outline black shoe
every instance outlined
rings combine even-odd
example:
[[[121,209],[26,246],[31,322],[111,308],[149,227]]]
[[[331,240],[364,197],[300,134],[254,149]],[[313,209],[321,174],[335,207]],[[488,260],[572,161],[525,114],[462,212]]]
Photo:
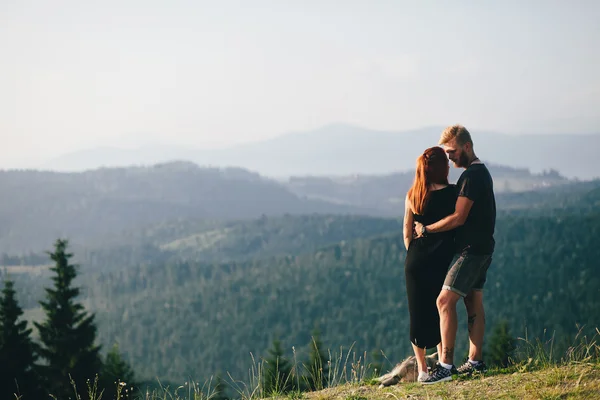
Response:
[[[475,366],[470,362],[467,360],[464,364],[457,368],[457,373],[460,375],[465,375],[469,376],[473,374],[474,373],[483,373],[487,372],[487,367],[483,361],[478,362]]]
[[[450,369],[445,368],[438,363],[429,376],[425,379],[419,382],[423,384],[432,384],[447,381],[451,381],[453,372],[456,373],[456,370],[454,366]]]

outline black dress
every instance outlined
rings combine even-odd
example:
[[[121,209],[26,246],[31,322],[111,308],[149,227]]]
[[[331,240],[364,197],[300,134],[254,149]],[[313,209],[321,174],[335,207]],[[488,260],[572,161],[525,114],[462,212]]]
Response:
[[[410,243],[405,261],[405,277],[410,317],[410,339],[412,343],[421,348],[434,348],[441,340],[439,313],[436,304],[436,300],[441,290],[447,271],[455,253],[454,238],[454,231],[447,231],[428,235],[422,238],[414,239]],[[455,185],[450,185],[442,189],[430,192],[428,202],[422,215],[412,213],[414,220],[426,225],[432,224],[454,212],[457,195]]]

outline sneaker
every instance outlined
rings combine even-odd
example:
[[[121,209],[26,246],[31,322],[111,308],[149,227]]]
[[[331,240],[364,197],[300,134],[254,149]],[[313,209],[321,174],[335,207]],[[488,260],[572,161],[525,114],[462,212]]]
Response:
[[[467,360],[464,364],[457,368],[457,371],[459,375],[465,375],[469,376],[473,374],[474,373],[483,373],[487,372],[487,367],[483,361],[481,361],[475,365],[474,365],[470,362]]]
[[[432,384],[445,381],[452,381],[452,373],[456,370],[453,365],[452,369],[448,369],[438,364],[437,364],[430,375],[425,379],[419,382],[423,384]]]

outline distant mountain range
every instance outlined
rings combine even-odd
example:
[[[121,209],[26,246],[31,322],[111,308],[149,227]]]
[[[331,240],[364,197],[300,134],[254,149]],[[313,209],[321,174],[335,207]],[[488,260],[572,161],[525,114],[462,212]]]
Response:
[[[0,205],[0,252],[12,253],[47,248],[58,236],[67,236],[80,243],[96,240],[99,236],[112,234],[119,231],[178,218],[194,218],[212,220],[243,219],[269,215],[328,213],[367,214],[376,211],[317,200],[308,200],[299,197],[278,183],[245,170],[234,168],[201,168],[189,162],[174,162],[145,167],[111,168],[93,170],[81,173],[62,173],[42,171],[0,171],[0,186],[3,190],[3,199]]]
[[[433,127],[403,131],[382,131],[335,123],[312,131],[290,133],[273,139],[220,149],[202,150],[173,145],[147,146],[136,149],[123,149],[116,147],[99,147],[67,154],[43,164],[39,168],[60,171],[81,171],[106,166],[152,165],[156,163],[177,160],[190,161],[202,166],[239,167],[251,170],[266,176],[280,178],[309,175],[324,176],[362,174],[387,174],[404,171],[414,168],[416,158],[425,148],[436,145],[443,127]],[[554,169],[569,178],[590,179],[600,177],[600,158],[595,154],[600,145],[600,134],[560,134],[508,135],[496,132],[471,130],[478,156],[491,163],[529,169],[537,173]]]
[[[104,168],[75,173],[40,171],[0,171],[0,186],[3,190],[3,199],[0,203],[0,251],[11,254],[46,249],[59,236],[71,238],[78,244],[94,243],[123,231],[130,231],[168,221],[195,219],[206,221],[226,221],[258,218],[262,216],[329,214],[384,216],[402,216],[404,196],[413,178],[413,172],[384,175],[336,177],[294,177],[284,181],[278,181],[241,168],[205,168],[189,162],[168,162],[145,167],[126,167]],[[555,172],[531,174],[528,170],[489,165],[495,180],[497,193],[514,193],[568,185],[574,183]],[[516,204],[527,203],[527,198],[513,197]],[[452,181],[458,177],[459,169],[452,169]]]
[[[291,177],[283,183],[294,193],[300,196],[315,200],[322,200],[338,204],[382,210],[393,215],[400,213],[404,203],[404,198],[414,179],[414,169],[406,172],[401,172],[384,175],[358,175],[334,177],[317,177],[313,176]],[[488,166],[493,178],[496,193],[514,193],[532,191],[573,182],[554,171],[549,171],[539,174],[532,174],[528,169],[518,169],[492,164]],[[451,183],[456,182],[463,169],[451,168],[449,179]]]

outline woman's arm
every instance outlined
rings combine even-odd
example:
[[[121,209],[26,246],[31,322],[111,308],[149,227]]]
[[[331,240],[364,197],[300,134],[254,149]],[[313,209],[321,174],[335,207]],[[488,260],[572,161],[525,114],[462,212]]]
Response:
[[[405,213],[404,218],[403,231],[404,243],[407,250],[408,250],[410,243],[413,238],[413,215],[408,197],[408,195],[405,200]]]

